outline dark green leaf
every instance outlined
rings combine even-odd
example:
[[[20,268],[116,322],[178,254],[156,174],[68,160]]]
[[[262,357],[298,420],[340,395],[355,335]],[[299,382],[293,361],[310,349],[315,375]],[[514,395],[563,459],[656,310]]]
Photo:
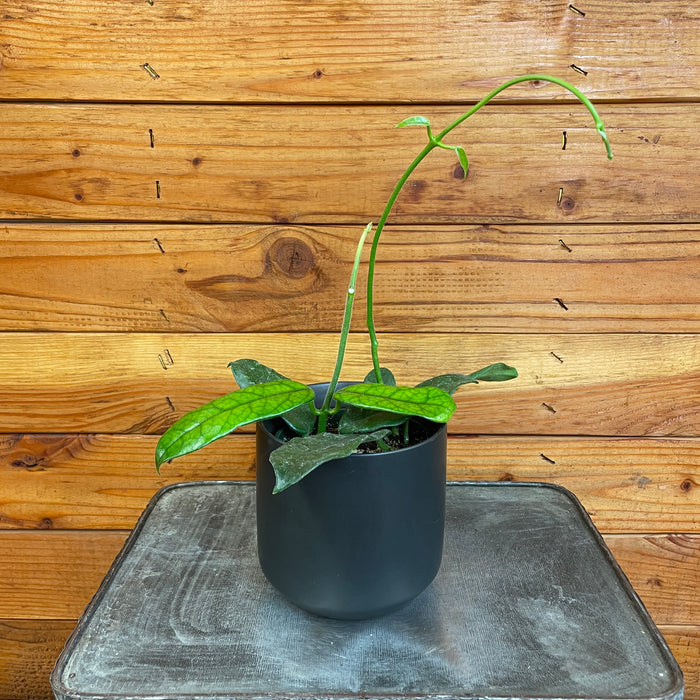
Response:
[[[416,125],[430,127],[430,120],[423,116],[412,116],[403,120],[397,124],[395,128],[403,128],[401,127]]]
[[[506,381],[517,377],[518,374],[516,369],[503,363],[496,363],[466,375],[457,373],[440,375],[420,383],[416,387],[436,387],[443,390],[449,394],[453,394],[461,385],[473,383],[476,384],[480,381],[495,382]]]
[[[284,413],[281,417],[294,431],[300,435],[306,435],[312,432],[316,425],[317,419],[316,414],[312,411],[307,402]]]
[[[413,387],[395,387],[378,384],[355,384],[342,389],[335,394],[335,398],[341,402],[360,407],[414,416],[420,416],[438,422],[447,422],[456,408],[454,401],[449,394],[438,388],[427,386],[419,388]]]
[[[367,435],[339,435],[331,433],[321,433],[293,439],[285,443],[271,453],[270,460],[276,475],[276,483],[273,493],[278,493],[299,481],[320,465],[331,460],[343,458],[352,454],[362,443],[375,441],[384,437],[389,431],[383,430]]]
[[[406,415],[362,408],[355,406],[348,406],[343,412],[338,428],[339,432],[343,434],[354,433],[365,433],[374,431],[381,428],[388,428],[398,426],[404,423],[407,419]]]
[[[380,370],[382,381],[381,383],[392,386],[396,386],[396,381],[394,376],[392,372],[387,368],[381,366]],[[376,377],[376,373],[373,368],[366,376],[363,381],[366,383],[378,383]]]
[[[245,388],[249,386],[274,381],[287,379],[287,377],[255,360],[251,359],[240,359],[235,361],[230,362],[228,366],[230,367],[236,381],[241,388]]]
[[[513,367],[503,363],[496,363],[490,365],[475,372],[470,375],[480,381],[497,382],[506,381],[516,378],[518,374],[517,370]]]
[[[312,400],[314,396],[313,391],[305,385],[287,380],[280,380],[267,383],[249,386],[219,398],[185,415],[166,431],[159,441],[156,450],[156,467],[179,456],[193,452],[228,434],[240,426],[280,415],[292,408]]]
[[[241,359],[229,363],[235,379],[241,388],[279,380],[286,380],[287,377],[255,360],[251,359]],[[295,432],[301,435],[309,434],[314,429],[316,422],[316,416],[307,403],[305,403],[285,413],[282,417]]]

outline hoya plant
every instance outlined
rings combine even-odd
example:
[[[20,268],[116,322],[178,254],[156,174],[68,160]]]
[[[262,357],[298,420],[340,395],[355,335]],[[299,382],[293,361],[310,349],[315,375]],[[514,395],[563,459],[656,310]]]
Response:
[[[450,132],[507,88],[526,81],[544,81],[559,85],[577,97],[590,112],[610,158],[612,153],[604,125],[593,105],[581,91],[562,79],[536,74],[517,77],[502,84],[436,135],[429,120],[422,116],[412,116],[400,122],[396,127],[421,126],[427,130],[427,143],[405,170],[391,193],[373,234],[368,264],[366,285],[367,323],[372,367],[363,381],[338,388],[350,326],[362,249],[374,225],[368,223],[359,239],[350,276],[334,371],[321,405],[315,405],[313,388],[284,376],[275,370],[252,359],[239,359],[228,364],[240,389],[212,401],[184,415],[163,434],[156,447],[156,468],[175,458],[197,450],[245,425],[278,417],[283,421],[285,439],[270,457],[276,478],[275,492],[280,492],[297,482],[323,463],[348,456],[364,445],[379,451],[397,449],[410,443],[419,419],[447,423],[456,408],[453,395],[460,386],[482,382],[501,382],[517,377],[516,369],[503,363],[496,363],[467,374],[457,373],[439,375],[412,386],[398,386],[391,371],[380,364],[373,309],[374,275],[378,246],[386,221],[403,186],[416,168],[433,149],[454,150],[466,178],[470,164],[463,146],[446,144],[444,139]]]

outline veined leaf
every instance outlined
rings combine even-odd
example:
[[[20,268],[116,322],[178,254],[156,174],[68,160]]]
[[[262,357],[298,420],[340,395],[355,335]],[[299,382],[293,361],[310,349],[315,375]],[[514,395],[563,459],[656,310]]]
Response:
[[[162,463],[197,450],[214,441],[228,434],[240,426],[277,416],[299,405],[313,400],[314,396],[313,390],[302,384],[287,380],[280,380],[247,387],[221,397],[186,414],[167,430],[160,439],[156,448],[156,466],[158,470]]]
[[[420,383],[416,387],[436,387],[445,391],[449,394],[453,394],[461,385],[473,383],[477,385],[480,381],[495,382],[506,381],[517,377],[518,374],[516,369],[503,363],[496,363],[466,375],[457,373],[440,375]]]
[[[428,386],[418,388],[414,387],[395,387],[377,384],[356,384],[344,388],[335,393],[335,398],[341,402],[356,406],[406,415],[423,417],[436,422],[447,422],[456,408],[454,401],[448,393],[439,388]]]
[[[286,380],[287,377],[255,360],[251,359],[239,359],[228,364],[236,381],[241,388],[279,380]],[[293,430],[300,435],[306,435],[313,431],[316,424],[316,416],[312,411],[307,402],[286,412],[282,417]]]
[[[369,432],[386,427],[394,427],[400,425],[407,420],[406,416],[383,411],[379,411],[349,405],[343,410],[338,428],[339,432],[344,434]],[[394,375],[388,368],[380,368],[383,385],[396,386],[396,381]],[[377,383],[375,370],[373,369],[363,378],[365,383]]]
[[[321,433],[302,437],[294,438],[283,444],[271,453],[270,460],[276,475],[276,482],[273,493],[278,493],[298,482],[317,467],[329,461],[346,457],[352,454],[362,443],[375,441],[385,437],[389,430],[381,430],[370,434],[360,435],[340,435],[332,433]]]

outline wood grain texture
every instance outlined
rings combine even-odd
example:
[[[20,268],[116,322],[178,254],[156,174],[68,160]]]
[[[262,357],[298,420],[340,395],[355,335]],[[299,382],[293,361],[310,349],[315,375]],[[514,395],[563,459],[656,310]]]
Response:
[[[441,373],[474,370],[500,360],[519,368],[517,381],[466,387],[457,396],[459,406],[450,424],[453,433],[627,436],[697,436],[700,426],[697,395],[700,379],[700,336],[677,334],[446,334],[380,334],[380,360],[393,369],[400,384],[414,384]],[[159,433],[185,412],[236,388],[227,364],[236,358],[253,357],[289,377],[308,382],[329,380],[335,358],[337,339],[336,334],[210,334],[4,333],[0,335],[0,424],[5,432],[78,432]],[[359,380],[372,368],[365,334],[350,335],[343,378]]]
[[[440,129],[462,112],[452,107],[324,107],[164,105],[55,105],[19,103],[3,106],[3,130],[0,134],[0,217],[15,219],[55,218],[77,220],[303,223],[367,223],[378,218],[397,179],[425,144],[424,129],[393,129],[402,118],[421,111]],[[478,113],[447,141],[464,145],[472,161],[466,181],[454,153],[442,150],[425,160],[398,200],[391,221],[405,223],[526,223],[697,222],[699,205],[693,161],[686,156],[700,125],[700,108],[690,104],[604,105],[601,109],[616,157],[609,162],[589,114],[581,105],[531,105],[495,106]],[[567,131],[567,149],[562,151],[562,132]]]
[[[662,626],[661,631],[683,672],[685,684],[684,700],[700,700],[700,625],[695,626]]]
[[[131,529],[156,490],[170,483],[195,480],[251,480],[255,476],[253,435],[234,435],[163,467],[158,477],[152,464],[157,436],[126,435],[0,435],[0,480],[4,484],[0,501],[0,529]],[[508,437],[451,437],[448,444],[448,480],[503,481],[532,481],[554,483],[573,491],[588,511],[599,530],[606,533],[700,532],[700,481],[697,468],[700,457],[700,439],[624,439],[532,437]]]
[[[99,585],[129,532],[113,530],[109,531],[0,531],[0,618],[12,619],[75,618],[80,615]],[[693,595],[700,572],[700,535],[608,535],[605,540],[657,624],[698,624],[700,620],[700,601]]]
[[[0,618],[13,619],[31,618],[36,619],[48,618],[73,619],[79,616],[96,591],[128,535],[128,531],[58,531],[40,532],[6,531],[0,534]]]
[[[65,641],[69,636],[77,621],[71,620],[0,620],[0,696],[5,700],[54,700],[49,683],[49,675]]]
[[[618,563],[626,574],[634,588],[653,616],[659,614],[659,622],[667,622],[671,624],[686,623],[698,624],[700,620],[700,598],[697,594],[698,584],[700,580],[700,538],[692,535],[677,534],[643,536],[609,535],[605,537],[606,542]]]
[[[0,620],[0,696],[5,700],[54,700],[48,681],[49,674],[64,643],[76,624],[78,620]],[[683,671],[686,687],[685,700],[700,700],[697,688],[700,681],[700,626],[661,625],[660,630]]]
[[[352,265],[359,227],[349,226],[141,225],[49,224],[5,224],[0,245],[0,330],[197,332],[248,331],[337,331],[342,315],[348,271]],[[388,226],[382,239],[376,274],[375,317],[379,326],[399,332],[441,331],[554,332],[656,331],[695,332],[700,330],[700,285],[696,284],[700,255],[700,225],[591,225],[584,227],[564,224],[552,226]],[[355,328],[361,331],[365,320],[364,298],[356,300]]]
[[[612,4],[597,0],[585,2],[585,17],[569,10],[566,3],[549,0],[534,7],[526,0],[415,2],[347,2],[331,0],[309,4],[291,0],[246,2],[230,12],[226,3],[161,0],[150,6],[140,0],[79,2],[4,0],[1,36],[0,93],[10,99],[166,101],[395,101],[473,101],[509,76],[535,71],[565,75],[582,84],[591,96],[601,99],[683,99],[695,96],[698,82],[695,59],[699,49],[697,18],[689,6],[665,0],[641,4],[627,0]],[[542,86],[537,94],[550,98],[560,94]],[[159,78],[153,79],[141,66],[148,61]],[[586,72],[585,76],[569,68],[573,63]]]

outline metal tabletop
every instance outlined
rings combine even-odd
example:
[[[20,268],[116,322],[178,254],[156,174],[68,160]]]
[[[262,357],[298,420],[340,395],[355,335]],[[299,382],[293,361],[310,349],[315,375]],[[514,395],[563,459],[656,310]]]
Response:
[[[442,568],[432,585],[408,606],[384,618],[358,622],[328,620],[305,613],[285,601],[265,580],[256,562],[255,485],[236,482],[193,482],[167,487],[154,496],[65,647],[50,679],[57,700],[174,699],[200,700],[302,698],[335,700],[419,698],[624,699],[683,698],[683,677],[666,644],[578,501],[565,489],[542,484],[500,483],[448,484],[445,550]]]

